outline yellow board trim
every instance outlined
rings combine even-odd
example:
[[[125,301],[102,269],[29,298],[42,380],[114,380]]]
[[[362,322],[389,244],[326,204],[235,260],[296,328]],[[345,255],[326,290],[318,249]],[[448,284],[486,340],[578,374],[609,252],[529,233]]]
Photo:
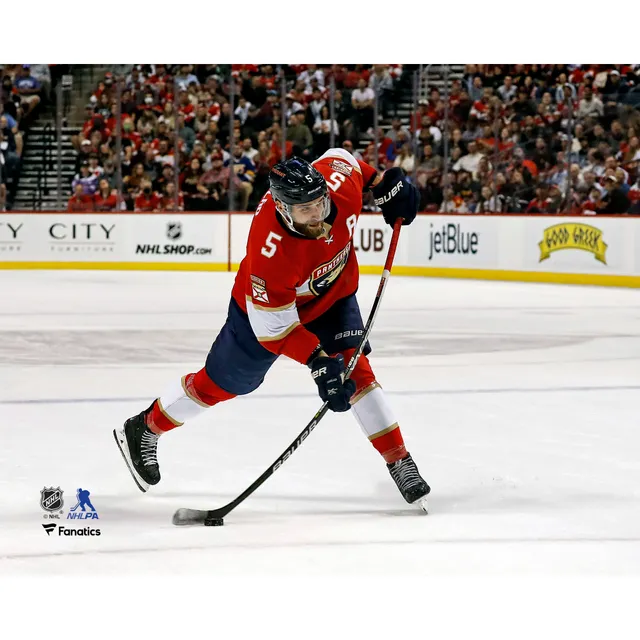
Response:
[[[472,279],[495,281],[506,281],[620,287],[640,288],[640,276],[522,271],[449,268],[414,266],[394,266],[391,274],[401,276],[418,276],[439,278]],[[20,262],[0,261],[0,269],[34,270],[39,269],[66,270],[120,270],[143,271],[228,271],[228,263],[118,262],[66,262],[44,261],[32,262],[28,261]],[[383,266],[360,265],[360,273],[378,275],[382,273]],[[231,271],[237,271],[240,263],[231,263]]]
[[[454,278],[499,281],[511,281],[537,283],[547,283],[640,288],[640,276],[592,274],[546,272],[475,269],[445,268],[432,267],[393,266],[391,275],[406,276],[421,276],[439,278]],[[360,265],[360,272],[364,274],[370,274],[381,275],[383,266]]]

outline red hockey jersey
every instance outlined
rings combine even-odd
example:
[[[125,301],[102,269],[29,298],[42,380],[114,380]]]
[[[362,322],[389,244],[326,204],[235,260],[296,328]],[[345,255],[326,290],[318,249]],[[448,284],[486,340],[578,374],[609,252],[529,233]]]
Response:
[[[292,233],[277,216],[274,202],[269,191],[258,205],[249,233],[246,256],[241,263],[232,292],[234,299],[247,314],[256,337],[265,348],[276,354],[283,354],[304,364],[319,343],[318,338],[303,326],[329,309],[336,301],[357,291],[359,272],[352,239],[362,207],[362,193],[369,188],[377,174],[373,167],[356,159],[344,149],[333,148],[312,164],[326,179],[331,201],[331,213],[325,221],[325,233],[317,239],[308,239]]]

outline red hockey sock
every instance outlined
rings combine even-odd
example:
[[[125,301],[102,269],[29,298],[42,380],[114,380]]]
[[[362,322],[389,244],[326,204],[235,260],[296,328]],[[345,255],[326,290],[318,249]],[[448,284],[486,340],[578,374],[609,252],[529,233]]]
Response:
[[[375,376],[372,370],[368,359],[365,355],[361,355],[350,378],[356,382],[356,390],[350,401],[354,402],[363,390],[375,382]],[[356,350],[352,348],[341,352],[344,358],[345,366],[346,367]]]
[[[183,377],[179,384],[175,383],[169,391],[154,402],[151,410],[146,417],[146,422],[152,432],[160,434],[182,425],[186,419],[193,417],[210,407],[236,396],[224,390],[212,381],[203,368],[195,374],[191,373]]]
[[[371,442],[375,449],[381,454],[385,461],[389,464],[393,463],[407,456],[407,453],[402,434],[398,425],[391,427],[391,431],[382,434],[372,439]]]

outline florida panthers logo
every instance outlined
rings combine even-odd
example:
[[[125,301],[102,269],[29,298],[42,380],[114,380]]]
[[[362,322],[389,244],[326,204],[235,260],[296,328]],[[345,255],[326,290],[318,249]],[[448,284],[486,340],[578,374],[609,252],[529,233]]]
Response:
[[[344,269],[348,260],[351,248],[351,242],[346,247],[337,254],[332,260],[317,267],[312,274],[309,281],[309,289],[314,295],[319,296],[326,292],[336,280]]]

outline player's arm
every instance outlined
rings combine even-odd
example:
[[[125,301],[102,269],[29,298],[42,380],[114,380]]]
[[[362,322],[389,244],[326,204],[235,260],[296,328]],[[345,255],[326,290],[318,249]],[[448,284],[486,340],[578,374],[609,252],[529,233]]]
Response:
[[[386,222],[392,226],[398,217],[403,217],[403,225],[408,225],[414,220],[420,205],[420,192],[412,183],[408,181],[403,171],[398,167],[391,168],[380,175],[375,168],[361,160],[357,160],[363,179],[363,192],[369,190],[373,192],[375,204],[380,207]]]
[[[350,398],[357,388],[353,380],[342,380],[345,369],[343,356],[330,357],[323,349],[317,337],[303,326],[300,322],[295,300],[295,287],[288,275],[295,272],[290,264],[286,265],[286,260],[280,260],[277,269],[273,269],[272,264],[265,265],[261,259],[252,262],[251,271],[258,271],[270,279],[262,278],[253,273],[249,274],[251,294],[246,297],[247,310],[250,323],[259,342],[268,350],[279,355],[283,354],[309,367],[320,396],[327,403],[332,411],[342,412],[351,409]]]
[[[245,290],[247,312],[252,329],[262,346],[273,353],[285,355],[303,364],[307,364],[311,357],[321,349],[319,339],[301,324],[296,303],[296,269],[284,254],[281,244],[284,232],[278,233],[271,231],[263,232],[264,227],[259,225],[251,231],[248,245],[249,265]]]
[[[382,180],[382,175],[372,166],[365,162],[360,160],[356,160],[360,168],[363,179],[363,193],[372,189]]]

